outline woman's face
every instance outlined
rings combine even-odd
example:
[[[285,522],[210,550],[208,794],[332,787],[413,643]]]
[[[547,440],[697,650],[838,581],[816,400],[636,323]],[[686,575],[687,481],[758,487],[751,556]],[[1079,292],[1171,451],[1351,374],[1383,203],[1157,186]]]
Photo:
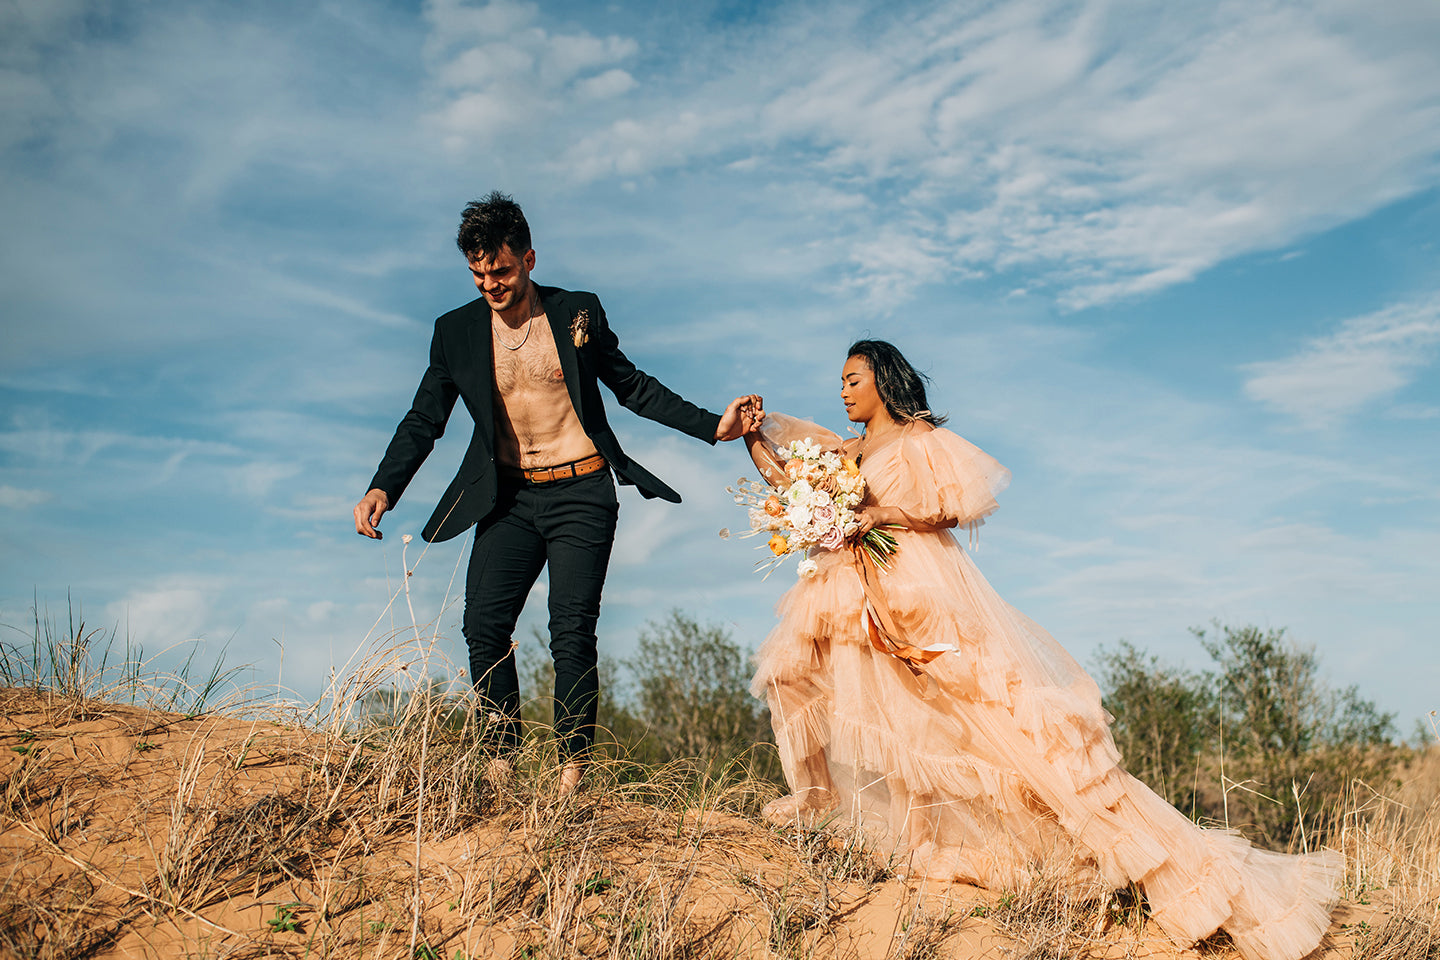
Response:
[[[872,419],[888,417],[888,412],[876,386],[873,373],[866,359],[861,356],[851,356],[842,369],[842,384],[841,395],[850,421],[869,424]]]

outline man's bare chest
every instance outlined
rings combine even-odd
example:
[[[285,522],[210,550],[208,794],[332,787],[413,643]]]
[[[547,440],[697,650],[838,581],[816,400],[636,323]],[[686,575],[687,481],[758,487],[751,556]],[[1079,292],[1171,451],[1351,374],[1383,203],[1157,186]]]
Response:
[[[527,335],[521,333],[519,345],[512,344],[518,334],[495,331],[494,356],[495,388],[502,398],[510,396],[540,392],[566,391],[563,371],[550,327],[544,315],[533,319]]]

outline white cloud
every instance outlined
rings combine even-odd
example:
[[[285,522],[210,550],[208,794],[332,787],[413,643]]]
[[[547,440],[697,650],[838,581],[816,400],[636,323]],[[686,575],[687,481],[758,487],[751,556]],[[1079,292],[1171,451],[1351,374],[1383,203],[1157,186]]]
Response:
[[[596,76],[587,78],[578,83],[576,87],[577,95],[591,100],[606,99],[626,93],[637,85],[635,78],[626,71],[618,68],[609,70]]]
[[[892,269],[887,280],[837,249],[831,262],[846,264],[854,281],[894,287],[972,271],[1037,270],[1045,286],[1071,308],[1091,305],[1184,283],[1218,262],[1248,251],[1276,248],[1435,183],[1440,145],[1440,62],[1415,55],[1426,32],[1440,43],[1436,27],[1403,18],[1355,29],[1361,6],[1335,3],[1319,10],[1278,3],[1230,4],[1213,9],[1026,0],[978,14],[949,5],[859,13],[855,9],[779,15],[782,26],[692,86],[643,85],[616,114],[569,112],[559,172],[580,182],[611,177],[655,177],[700,163],[718,162],[737,176],[764,167],[803,190],[856,185],[874,201],[867,217],[828,218],[841,235],[906,234],[908,248],[936,251],[937,263]],[[793,220],[792,203],[782,198],[769,213],[778,224]],[[791,55],[801,41],[807,56]]]
[[[15,510],[23,510],[49,501],[53,497],[53,493],[49,491],[33,489],[23,489],[4,485],[0,485],[0,508]]]
[[[120,624],[120,632],[145,647],[147,653],[153,655],[184,641],[203,637],[212,612],[211,599],[222,591],[222,585],[212,579],[176,575],[152,586],[136,589],[106,607],[106,619]]]
[[[1372,314],[1345,321],[1335,333],[1315,339],[1289,358],[1245,365],[1249,376],[1244,385],[1245,395],[1295,419],[1312,430],[1327,427],[1404,388],[1426,367],[1434,362],[1440,342],[1440,297],[1425,302],[1396,305]],[[1395,415],[1413,418],[1428,416],[1423,409],[1403,407]]]
[[[498,138],[511,138],[520,130],[530,131],[581,103],[618,97],[636,86],[636,78],[616,65],[634,56],[639,48],[633,39],[612,35],[603,37],[584,32],[558,34],[535,24],[540,15],[537,5],[497,0],[479,7],[458,0],[430,0],[425,9],[433,30],[426,45],[426,60],[445,100],[427,119],[440,132],[451,152],[460,152],[475,144],[494,145]]]

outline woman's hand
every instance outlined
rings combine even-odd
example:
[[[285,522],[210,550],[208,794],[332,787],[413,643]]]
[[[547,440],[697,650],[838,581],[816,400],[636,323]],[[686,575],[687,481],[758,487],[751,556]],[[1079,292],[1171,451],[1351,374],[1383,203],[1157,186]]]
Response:
[[[851,538],[857,540],[873,529],[886,526],[903,525],[904,516],[902,512],[895,508],[872,505],[866,505],[855,510],[860,525]]]
[[[931,533],[955,527],[958,522],[954,519],[947,519],[937,523],[930,523],[914,518],[897,507],[866,505],[855,510],[860,526],[850,539],[857,540],[874,528],[897,527],[919,533]]]

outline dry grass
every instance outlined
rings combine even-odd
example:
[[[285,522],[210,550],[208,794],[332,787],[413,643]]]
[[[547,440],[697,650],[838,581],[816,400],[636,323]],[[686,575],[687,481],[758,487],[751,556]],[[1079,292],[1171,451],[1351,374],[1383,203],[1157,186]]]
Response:
[[[6,679],[26,681],[0,694],[0,906],[0,955],[25,958],[318,956],[395,958],[680,958],[837,955],[831,921],[871,891],[884,873],[853,840],[822,832],[787,837],[748,818],[775,790],[689,760],[642,771],[621,757],[593,764],[580,791],[563,802],[556,799],[558,764],[546,737],[531,737],[508,779],[486,777],[494,757],[470,707],[423,683],[406,696],[375,696],[398,678],[421,675],[425,650],[411,641],[382,649],[336,681],[318,708],[214,711],[156,709],[183,701],[173,681],[146,690],[135,667],[125,667],[123,685],[103,682],[83,630],[47,650],[63,668],[28,671],[7,660]]]
[[[927,958],[991,955],[1027,960],[1130,957],[1148,943],[1140,899],[1076,881],[1065,857],[1023,889],[989,894],[958,886],[906,883],[870,854],[859,836],[832,829],[781,833],[757,825],[753,815],[773,789],[756,781],[714,776],[698,761],[642,770],[620,757],[597,762],[576,796],[557,801],[557,761],[546,738],[532,736],[510,779],[487,778],[493,756],[469,706],[421,682],[375,714],[376,695],[401,678],[423,675],[427,651],[418,640],[384,648],[338,679],[317,708],[212,707],[218,673],[192,685],[183,675],[146,686],[138,669],[123,665],[119,684],[96,667],[83,628],[50,645],[59,665],[30,671],[7,659],[0,710],[0,956],[22,958],[186,957],[195,958],[312,957],[465,960],[469,958],[684,960],[744,957]],[[1384,889],[1390,906],[1353,926],[1349,945],[1361,960],[1438,960],[1435,896],[1440,889],[1440,752],[1418,757],[1398,795],[1384,799],[1357,786],[1341,837],[1353,897]],[[1229,953],[1222,939],[1206,945],[1210,953]]]
[[[1141,899],[1134,890],[1115,892],[1096,878],[1078,878],[1074,872],[1072,855],[1066,851],[1047,860],[1024,888],[1003,893],[990,903],[977,906],[972,912],[988,918],[1008,941],[1002,953],[1012,960],[1082,960],[1093,957],[1133,957],[1143,941],[1146,919]]]
[[[1407,899],[1420,902],[1440,893],[1440,744],[1419,752],[1401,772],[1401,787],[1387,797],[1360,783],[1354,784],[1341,815],[1336,845],[1348,856],[1347,894],[1358,897],[1375,890],[1390,890]]]
[[[1413,901],[1402,904],[1373,926],[1367,923],[1356,937],[1354,955],[1355,960],[1437,960],[1440,956],[1440,903],[1433,899],[1428,901]]]

